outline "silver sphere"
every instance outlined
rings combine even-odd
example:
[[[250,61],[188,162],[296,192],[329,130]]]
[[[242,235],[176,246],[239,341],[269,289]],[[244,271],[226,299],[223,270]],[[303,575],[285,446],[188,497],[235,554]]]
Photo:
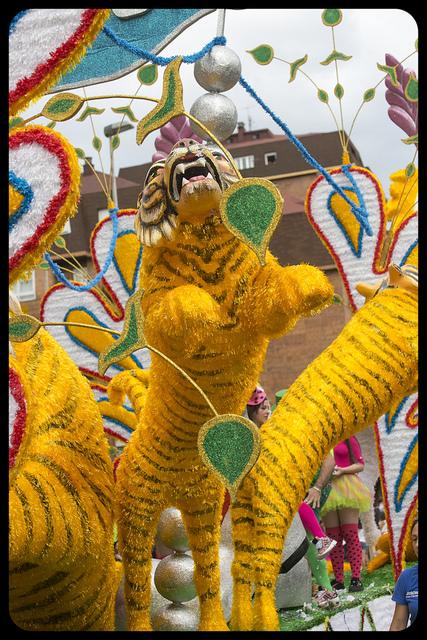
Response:
[[[193,580],[194,566],[193,559],[188,555],[181,553],[177,554],[175,553],[162,559],[158,565],[154,575],[154,582],[157,590],[163,597],[174,602],[186,602],[193,599],[197,594],[196,588]]]
[[[211,131],[221,142],[230,136],[236,128],[238,115],[234,103],[227,97],[218,93],[208,93],[197,98],[189,112]],[[211,138],[201,129],[195,123],[191,122],[191,126],[194,132],[206,141]]]
[[[197,610],[186,605],[178,603],[173,603],[165,608],[156,612],[152,618],[152,625],[154,630],[159,631],[197,631],[199,622],[199,615]]]
[[[171,549],[182,552],[189,550],[189,545],[187,536],[181,513],[178,508],[172,507],[163,511],[160,517],[158,527],[158,536],[163,545]]]
[[[209,53],[195,63],[194,68],[194,76],[199,85],[208,91],[222,92],[227,91],[233,87],[239,80],[241,73],[241,61],[235,52],[231,49],[225,46],[214,46]]]

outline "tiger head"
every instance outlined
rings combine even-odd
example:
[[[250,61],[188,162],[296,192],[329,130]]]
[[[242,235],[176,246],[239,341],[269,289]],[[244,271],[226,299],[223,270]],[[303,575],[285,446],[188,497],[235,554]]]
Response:
[[[218,208],[223,191],[238,178],[222,151],[218,147],[210,149],[191,139],[183,139],[176,143],[165,160],[155,162],[148,171],[145,179],[144,186],[137,203],[138,210],[135,221],[135,229],[140,240],[144,245],[153,246],[163,238],[171,239],[178,220],[203,219]]]

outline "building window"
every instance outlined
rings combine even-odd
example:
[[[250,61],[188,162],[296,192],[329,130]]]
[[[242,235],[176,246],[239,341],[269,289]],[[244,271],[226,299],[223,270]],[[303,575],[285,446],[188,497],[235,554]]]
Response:
[[[61,235],[71,234],[71,227],[70,220],[67,220],[65,224],[61,233]]]
[[[105,209],[99,209],[98,212],[98,221],[100,221],[105,218],[108,217],[109,217],[109,212],[108,208],[103,208]]]
[[[35,275],[34,270],[28,280],[21,279],[14,285],[12,289],[19,301],[27,301],[36,299],[36,292]]]
[[[265,154],[264,155],[265,161],[265,165],[267,165],[275,163],[277,159],[277,153],[275,152],[270,152]]]
[[[254,155],[239,157],[238,157],[234,159],[239,170],[249,169],[254,168],[255,164],[254,159]]]

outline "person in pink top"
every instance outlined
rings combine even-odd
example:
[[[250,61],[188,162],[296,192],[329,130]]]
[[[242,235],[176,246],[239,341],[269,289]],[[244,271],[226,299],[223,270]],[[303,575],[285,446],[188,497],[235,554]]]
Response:
[[[362,549],[358,532],[359,514],[368,511],[371,506],[372,499],[370,491],[357,475],[364,469],[364,461],[357,437],[353,436],[337,445],[323,463],[316,485],[310,488],[304,501],[316,508],[320,503],[320,492],[330,477],[332,487],[328,497],[320,511],[320,515],[328,536],[337,542],[330,555],[335,578],[331,585],[337,590],[344,589],[344,552],[343,541],[345,541],[347,557],[351,567],[352,575],[348,590],[351,592],[364,590],[360,578],[362,563]]]

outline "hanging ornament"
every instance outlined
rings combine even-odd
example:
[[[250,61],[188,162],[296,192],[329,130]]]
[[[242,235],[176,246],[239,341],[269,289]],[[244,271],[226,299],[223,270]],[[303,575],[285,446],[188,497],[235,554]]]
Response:
[[[157,590],[163,597],[174,602],[182,603],[187,602],[195,598],[197,594],[195,585],[193,580],[194,566],[194,561],[188,554],[180,552],[175,552],[167,556],[158,564],[154,577],[154,582]]]
[[[153,628],[157,631],[193,631],[197,630],[199,621],[199,615],[196,609],[191,609],[184,604],[178,603],[172,603],[164,609],[156,613],[152,619]]]
[[[241,73],[241,61],[235,52],[227,46],[214,46],[209,53],[195,63],[194,68],[194,75],[197,82],[205,89],[212,92],[225,92],[232,88],[239,80]]]
[[[198,629],[199,617],[198,608],[194,606],[197,593],[193,578],[194,570],[194,562],[191,556],[185,553],[189,548],[187,535],[181,513],[178,508],[172,507],[163,511],[158,524],[158,536],[162,544],[174,550],[172,554],[165,557],[159,562],[154,575],[154,585],[161,595],[172,603],[156,611],[152,618],[153,628],[158,631],[194,631]]]
[[[223,45],[213,47],[211,51],[195,63],[194,70],[195,79],[201,86],[210,92],[197,98],[190,109],[190,113],[212,132],[218,140],[222,141],[231,136],[236,127],[238,115],[235,106],[231,99],[219,94],[230,89],[238,82],[241,72],[241,63],[239,58],[233,50]],[[224,36],[225,9],[219,9],[218,14],[217,36]],[[205,140],[210,140],[209,136],[196,125],[192,123],[192,128],[194,132]]]
[[[167,548],[182,552],[186,552],[190,547],[180,510],[174,507],[172,507],[163,511],[159,520],[158,531],[160,540]]]
[[[190,114],[196,118],[212,132],[218,140],[222,141],[228,138],[235,130],[238,116],[236,108],[233,102],[227,97],[218,93],[207,93],[196,99],[190,110]],[[194,132],[202,138],[206,140],[210,139],[208,135],[198,126],[193,123],[191,125]]]

